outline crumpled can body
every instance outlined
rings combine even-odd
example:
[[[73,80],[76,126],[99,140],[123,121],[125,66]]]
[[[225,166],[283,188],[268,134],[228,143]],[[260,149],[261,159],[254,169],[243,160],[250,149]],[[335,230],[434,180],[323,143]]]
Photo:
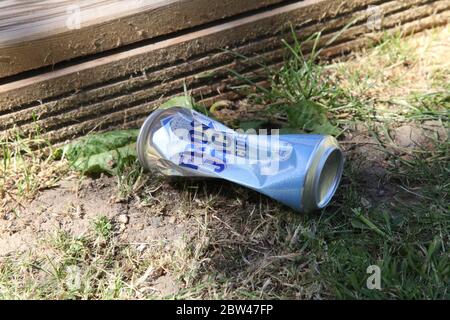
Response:
[[[300,212],[308,212],[323,208],[329,203],[339,184],[342,175],[344,159],[343,154],[335,138],[326,135],[308,134],[297,134],[279,135],[273,132],[266,134],[259,132],[233,130],[218,122],[193,110],[180,107],[174,107],[166,109],[158,109],[149,116],[141,127],[137,143],[138,158],[143,167],[149,169],[157,169],[167,175],[193,177],[204,177],[225,179],[260,192]]]

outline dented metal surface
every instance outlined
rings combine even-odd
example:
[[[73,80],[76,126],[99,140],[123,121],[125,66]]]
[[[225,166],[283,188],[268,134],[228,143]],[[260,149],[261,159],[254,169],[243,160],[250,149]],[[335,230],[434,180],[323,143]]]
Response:
[[[343,170],[344,159],[343,154],[336,140],[332,136],[312,134],[299,134],[279,135],[272,131],[270,135],[253,132],[234,131],[220,123],[191,109],[179,107],[165,109],[158,109],[149,116],[141,128],[137,142],[137,153],[141,165],[148,169],[156,169],[167,175],[177,176],[216,178],[224,179],[258,191],[300,212],[309,212],[324,208],[331,200],[339,184]]]

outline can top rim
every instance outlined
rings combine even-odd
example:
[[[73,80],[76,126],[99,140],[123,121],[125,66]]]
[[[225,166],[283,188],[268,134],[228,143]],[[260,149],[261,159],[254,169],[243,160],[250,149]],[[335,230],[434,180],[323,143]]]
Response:
[[[330,136],[325,136],[313,153],[314,155],[311,159],[307,167],[305,181],[301,194],[303,202],[302,211],[309,212],[326,207],[334,195],[340,182],[343,173],[344,157],[338,143],[334,137]]]
[[[337,188],[341,179],[343,171],[343,158],[342,151],[338,148],[331,148],[326,151],[321,159],[316,173],[314,191],[315,189],[316,202],[318,209],[321,209],[328,205],[334,195]]]
[[[164,111],[164,109],[156,109],[148,116],[142,125],[139,132],[136,145],[136,148],[138,159],[140,163],[144,168],[144,169],[149,170],[148,164],[145,160],[145,146],[147,143],[148,136],[152,126],[152,124],[156,118],[160,113]]]

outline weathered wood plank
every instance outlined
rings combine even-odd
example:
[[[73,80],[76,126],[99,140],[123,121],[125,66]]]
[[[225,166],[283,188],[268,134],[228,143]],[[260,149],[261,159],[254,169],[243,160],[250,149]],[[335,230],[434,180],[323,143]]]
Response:
[[[113,111],[94,119],[88,119],[79,123],[66,126],[57,130],[45,133],[42,137],[50,142],[54,144],[59,144],[65,141],[92,131],[101,131],[113,128],[135,128],[139,127],[150,113],[159,106],[163,99],[156,99],[156,100],[143,103],[135,106],[131,106],[124,110]],[[207,85],[203,85],[190,91],[195,97],[208,96],[203,99],[199,99],[199,103],[209,106],[215,101],[225,99],[233,100],[241,97],[238,93],[229,88],[239,83],[235,80],[229,78]],[[407,23],[403,26],[395,27],[387,31],[395,33],[401,31],[408,33],[418,32],[424,29],[448,23],[450,16],[448,12],[444,14],[425,18]],[[366,37],[354,40],[344,44],[331,47],[323,51],[324,56],[333,57],[349,47],[359,48],[370,43],[375,39],[379,38],[385,33],[381,32],[375,32]],[[262,70],[255,70],[245,75],[250,76]],[[177,91],[172,95],[182,94],[184,89]],[[275,64],[274,67],[281,66],[281,64]],[[167,96],[164,99],[171,97]]]
[[[306,0],[297,3],[281,7],[276,9],[226,23],[137,48],[50,72],[0,86],[0,112],[31,101],[41,100],[59,95],[66,92],[75,92],[89,86],[100,83],[104,83],[116,78],[126,77],[135,74],[139,74],[142,70],[159,68],[200,55],[204,55],[228,47],[233,47],[247,43],[255,39],[270,37],[284,32],[291,23],[299,27],[313,25],[327,18],[331,18],[351,12],[356,8],[361,8],[364,12],[367,4],[380,2],[377,0],[355,0],[346,2],[329,0]],[[64,81],[59,80],[64,77]]]
[[[318,9],[315,16],[309,11],[309,23],[299,18],[301,14],[295,10],[287,11],[288,17],[281,15],[282,21],[275,29],[257,19],[251,24],[262,27],[243,41],[237,36],[229,38],[226,43],[220,42],[224,32],[240,32],[232,28],[249,28],[245,23],[206,29],[191,38],[173,39],[165,44],[131,54],[101,61],[93,61],[88,68],[77,68],[58,76],[53,73],[42,75],[39,82],[24,80],[0,87],[0,99],[11,102],[15,100],[15,104],[4,105],[0,104],[0,131],[10,129],[14,123],[21,125],[23,130],[28,131],[37,125],[47,131],[47,138],[56,143],[96,128],[103,129],[113,125],[127,126],[139,123],[148,113],[160,103],[160,98],[182,93],[184,83],[197,95],[202,95],[207,103],[219,98],[218,90],[231,98],[236,96],[228,87],[236,83],[228,77],[227,67],[251,74],[257,69],[256,63],[243,65],[234,59],[233,55],[219,50],[213,45],[219,43],[245,55],[261,54],[261,59],[272,65],[277,64],[283,56],[280,39],[285,36],[287,22],[292,22],[299,37],[306,37],[318,30],[323,30],[322,43],[334,38],[342,27],[354,20],[355,24],[341,34],[338,42],[323,52],[327,55],[334,56],[346,51],[363,46],[379,36],[381,32],[372,32],[366,24],[368,13],[364,8],[353,3],[355,7],[347,7],[348,11],[332,11],[334,7],[327,7],[331,11],[339,14],[323,17]],[[382,30],[394,30],[400,22],[405,32],[419,31],[424,28],[449,22],[450,1],[411,0],[407,3],[403,1],[392,1],[384,2],[379,6],[385,15],[381,25]],[[45,95],[47,86],[55,86],[71,77],[75,79],[81,75],[85,82],[81,83],[77,92],[72,91],[70,87],[61,86],[62,90]],[[99,70],[107,70],[112,67],[122,68],[118,76],[114,72],[106,74],[105,78],[96,79],[86,76]],[[24,93],[40,94],[45,96],[42,103],[26,99]],[[181,47],[193,50],[181,59],[176,54]],[[137,68],[133,61],[154,61],[146,65],[142,63],[143,69]],[[277,21],[276,16],[263,15],[262,21]],[[40,118],[35,124],[33,120],[36,116]],[[156,59],[152,60],[152,55],[156,52]],[[17,104],[21,98],[24,104]],[[136,54],[142,56],[136,60]],[[11,90],[4,90],[9,85]],[[306,53],[310,47],[305,46]]]
[[[278,35],[286,28],[286,20],[301,28],[307,18],[311,26],[302,33],[306,35],[326,27],[329,23],[332,28],[339,28],[343,26],[343,22],[348,23],[349,19],[339,18],[332,21],[328,20],[321,24],[319,18],[327,11],[321,11],[321,7],[330,7],[329,12],[339,7],[341,15],[345,13],[345,7],[337,5],[335,1],[322,1],[322,5],[314,4],[316,12],[315,16],[309,13],[312,9],[304,2],[289,6],[253,17],[243,19],[183,36],[124,52],[41,75],[14,82],[0,86],[0,115],[12,111],[17,107],[38,100],[44,101],[50,97],[57,97],[63,94],[69,95],[91,86],[101,86],[117,79],[126,79],[141,74],[147,70],[163,69],[169,65],[175,65],[199,55],[207,56],[212,52],[217,52],[219,48],[231,47],[244,43],[243,47],[254,39],[261,39]],[[360,20],[364,21],[365,10],[352,12],[349,6],[350,17],[358,18],[358,13],[362,16]],[[351,2],[354,8],[369,1],[362,0]],[[392,1],[384,5],[398,5],[406,1]],[[267,41],[263,45],[270,50],[274,50]],[[257,52],[257,48],[253,48],[244,53]],[[276,38],[272,45],[280,45]],[[439,1],[445,6],[447,1]],[[305,6],[309,10],[302,10]],[[310,4],[316,2],[310,0]],[[409,2],[419,2],[410,0]],[[63,77],[65,81],[60,81]]]
[[[144,97],[161,96],[175,88],[181,88],[180,80],[190,79],[187,84],[191,86],[204,81],[205,78],[215,81],[219,80],[228,74],[227,68],[241,69],[240,63],[235,61],[235,57],[225,52],[220,52],[215,54],[166,68],[160,69],[150,73],[112,83],[89,90],[89,94],[84,93],[71,95],[53,102],[44,103],[33,108],[33,114],[26,109],[15,112],[13,117],[7,114],[0,117],[0,130],[4,130],[16,125],[23,125],[37,118],[41,119],[37,123],[47,129],[50,123],[57,122],[55,117],[46,119],[65,112],[68,119],[74,118],[70,111],[83,107],[92,106],[102,102],[107,107],[110,100],[126,102],[134,100],[138,101]],[[241,54],[249,55],[262,53],[261,60],[270,63],[282,57],[281,43],[278,37],[272,37],[247,44],[238,48]],[[312,33],[322,28],[322,38],[321,43],[325,43],[338,35],[339,31],[327,34],[328,30],[338,29],[356,18],[359,19],[367,13],[360,13],[361,16],[355,15],[328,21],[324,28],[321,24],[303,28],[297,32],[299,36]],[[443,2],[436,2],[431,5],[411,11],[403,11],[386,17],[383,27],[388,28],[394,27],[398,20],[405,21],[408,14],[414,14],[408,19],[414,19],[427,14],[429,10],[442,8]],[[367,25],[361,24],[350,28],[340,35],[339,41],[346,43],[367,32]],[[397,11],[400,7],[398,2],[384,4],[383,11],[386,15]],[[167,80],[177,84],[170,89],[167,86]],[[162,81],[165,85],[162,90],[158,90]],[[416,3],[425,3],[425,0],[417,0]],[[307,51],[311,46],[304,46]],[[272,50],[265,53],[268,49]]]
[[[226,1],[214,0],[79,0],[20,0],[0,0],[0,78],[28,70],[50,65],[77,57],[96,53],[192,27],[282,2],[286,0],[230,0]]]

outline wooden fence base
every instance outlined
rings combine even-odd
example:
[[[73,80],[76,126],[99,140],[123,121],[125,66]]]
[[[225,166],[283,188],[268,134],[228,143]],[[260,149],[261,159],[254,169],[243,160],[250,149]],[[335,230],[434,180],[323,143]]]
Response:
[[[385,31],[392,32],[399,30],[409,33],[448,23],[450,16],[450,0],[415,0],[401,1],[359,0],[347,1],[325,0],[305,0],[276,7],[247,16],[234,18],[208,25],[193,31],[151,43],[145,43],[130,48],[125,46],[120,50],[69,65],[56,66],[55,70],[35,74],[0,85],[0,132],[7,133],[17,126],[27,133],[38,125],[52,143],[59,143],[95,129],[102,130],[114,127],[135,127],[165,99],[182,93],[184,84],[203,102],[208,104],[219,98],[235,99],[239,96],[229,88],[238,83],[228,75],[230,68],[249,74],[258,72],[259,66],[256,62],[262,60],[269,65],[276,65],[282,61],[284,50],[280,39],[290,39],[290,27],[294,27],[297,37],[301,40],[318,31],[322,32],[321,45],[338,35],[337,39],[322,52],[328,57],[334,57],[364,46],[380,37]],[[258,58],[244,64],[240,62],[232,52]],[[311,46],[305,45],[305,54]]]

